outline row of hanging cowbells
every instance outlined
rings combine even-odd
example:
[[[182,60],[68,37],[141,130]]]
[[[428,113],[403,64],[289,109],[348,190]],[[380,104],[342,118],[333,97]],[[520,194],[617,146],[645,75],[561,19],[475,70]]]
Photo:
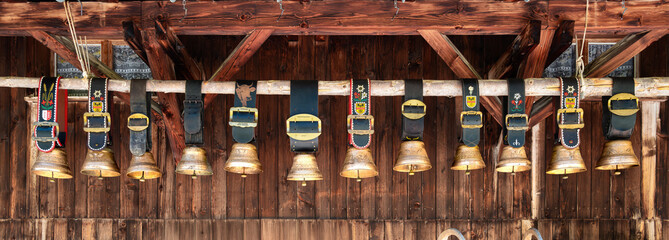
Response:
[[[314,154],[318,149],[318,137],[321,133],[321,121],[318,117],[318,81],[291,81],[291,115],[286,121],[286,129],[292,151],[296,153],[287,180],[304,182],[322,179]],[[66,124],[67,108],[58,112],[58,106],[67,106],[67,91],[58,89],[59,78],[45,78],[40,81],[38,121],[34,123],[33,139],[41,153],[32,168],[33,173],[53,179],[72,177],[64,151],[66,132],[59,132],[59,123]],[[638,100],[634,95],[633,78],[614,79],[613,90],[615,96],[603,98],[603,125],[605,136],[612,141],[606,143],[602,156],[595,169],[614,170],[617,175],[619,170],[639,165],[629,140],[638,110]],[[369,80],[351,80],[347,126],[349,145],[340,176],[359,180],[379,175],[369,147],[374,129],[374,119],[371,115],[370,103]],[[229,124],[235,141],[224,170],[242,175],[262,173],[262,169],[254,142],[258,116],[255,81],[237,81],[234,106],[230,110]],[[88,112],[84,114],[84,131],[88,133],[88,152],[81,170],[82,174],[103,178],[120,176],[120,171],[114,160],[112,151],[107,147],[111,118],[107,110],[107,79],[93,78],[90,82]],[[561,81],[563,93],[560,97],[560,107],[557,111],[557,141],[547,173],[564,175],[586,171],[579,149],[579,132],[583,125],[583,111],[579,107],[579,81],[574,78],[566,78]],[[402,106],[402,140],[398,157],[393,170],[410,174],[428,170],[432,167],[422,140],[426,107],[422,100],[422,80],[406,80],[404,102]],[[131,100],[131,114],[128,119],[130,134],[129,148],[133,156],[126,173],[128,177],[141,180],[157,178],[162,175],[151,152],[149,95],[146,91],[146,81],[132,81]],[[513,173],[532,169],[524,148],[525,134],[528,129],[528,117],[525,113],[524,81],[520,79],[508,79],[509,95],[505,108],[504,147],[495,171]],[[205,150],[201,148],[203,130],[201,81],[187,81],[183,112],[186,148],[176,169],[177,173],[189,175],[195,178],[199,175],[212,175],[213,171],[207,160]],[[461,143],[457,150],[451,169],[469,171],[486,167],[478,146],[483,119],[479,104],[478,81],[474,79],[463,79],[463,110],[460,117],[462,130]]]

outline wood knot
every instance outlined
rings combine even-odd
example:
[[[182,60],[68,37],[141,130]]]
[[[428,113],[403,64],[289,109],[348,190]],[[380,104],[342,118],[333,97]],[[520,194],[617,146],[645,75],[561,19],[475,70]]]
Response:
[[[242,12],[242,13],[237,15],[237,19],[240,21],[244,22],[249,20],[253,18],[253,14],[249,12]]]
[[[303,19],[300,24],[300,27],[303,28],[309,28],[309,24],[307,20],[305,19]]]
[[[421,207],[421,203],[417,201],[415,202],[413,203],[415,204],[413,204],[415,208],[420,208]]]

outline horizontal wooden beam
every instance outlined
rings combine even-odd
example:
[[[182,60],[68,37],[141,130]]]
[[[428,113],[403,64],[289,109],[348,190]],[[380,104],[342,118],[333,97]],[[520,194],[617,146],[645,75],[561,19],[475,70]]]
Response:
[[[139,21],[144,29],[151,27],[156,19],[168,21],[177,35],[246,35],[255,29],[266,28],[275,29],[274,35],[417,35],[419,29],[433,29],[448,35],[517,35],[529,20],[539,20],[549,27],[557,27],[562,20],[574,20],[577,32],[582,32],[585,18],[585,8],[582,1],[521,1],[514,2],[500,1],[419,1],[402,3],[398,15],[392,20],[396,10],[392,1],[312,1],[306,4],[302,1],[283,1],[283,16],[276,1],[253,1],[233,0],[229,1],[198,1],[188,2],[188,15],[180,22],[185,13],[182,4],[159,1],[126,1],[114,3],[100,2],[82,2],[84,16],[75,15],[78,35],[101,38],[123,38],[121,22],[131,20]],[[596,1],[591,3],[588,25],[588,36],[621,37],[628,34],[645,30],[669,29],[669,4],[663,4],[656,1],[627,1],[624,16],[621,20],[623,9],[618,1]],[[66,34],[65,14],[61,11],[62,3],[52,2],[0,2],[0,35],[28,35],[26,31],[38,30],[61,34]]]
[[[656,99],[669,96],[669,77],[651,77],[649,78],[636,78],[635,93],[638,97]],[[424,96],[442,96],[451,97],[462,96],[461,80],[424,80]],[[559,87],[559,78],[526,78],[525,83],[526,96],[559,96],[560,92]],[[581,84],[582,94],[583,99],[591,99],[611,95],[612,78],[585,78]],[[404,96],[404,80],[371,80],[371,96]],[[258,81],[257,95],[290,95],[290,81],[269,80],[267,81]],[[165,93],[185,93],[185,81],[155,80],[148,80],[147,85],[147,91]],[[349,79],[339,81],[319,81],[319,95],[346,96],[350,94]],[[506,80],[479,80],[480,96],[508,96],[508,90]],[[21,88],[38,88],[39,78],[23,77],[0,77],[0,87]],[[202,87],[202,93],[207,94],[234,94],[235,82],[227,81],[214,82],[210,81],[204,81]],[[88,89],[88,81],[80,79],[64,78],[61,81],[61,89],[69,89],[84,90]],[[108,90],[116,92],[130,92],[130,80],[110,80]]]

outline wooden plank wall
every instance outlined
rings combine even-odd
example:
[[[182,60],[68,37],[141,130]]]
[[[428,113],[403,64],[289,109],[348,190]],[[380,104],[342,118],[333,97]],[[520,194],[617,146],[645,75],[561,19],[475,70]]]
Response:
[[[248,240],[271,239],[310,240],[316,239],[329,240],[341,239],[360,240],[366,239],[379,240],[387,239],[400,240],[436,240],[439,234],[449,228],[458,228],[468,240],[520,239],[521,234],[525,234],[528,229],[521,220],[360,220],[334,219],[160,219],[46,218],[44,219],[10,219],[0,220],[0,239],[145,239],[149,240],[160,239],[229,239]],[[669,225],[669,221],[655,220],[605,219],[591,219],[587,220],[539,220],[537,228],[545,239],[599,239],[616,240],[639,239],[669,239],[668,229],[648,232],[643,227],[650,224],[660,227]]]
[[[641,218],[641,168],[630,169],[619,176],[593,169],[604,143],[600,125],[601,102],[587,102],[583,104],[586,122],[581,150],[589,171],[564,179],[544,174],[539,196],[541,204],[539,219],[530,219],[530,171],[513,176],[495,173],[491,150],[502,130],[487,113],[481,146],[487,167],[466,176],[463,172],[450,170],[458,140],[457,117],[462,101],[451,98],[426,97],[427,110],[425,140],[433,170],[410,176],[392,171],[399,147],[400,112],[401,97],[372,97],[372,112],[376,119],[376,130],[371,147],[380,173],[379,177],[358,182],[338,176],[346,151],[345,121],[347,97],[320,96],[319,101],[320,116],[325,126],[316,160],[326,180],[310,183],[305,187],[285,179],[292,162],[283,121],[288,115],[289,98],[285,96],[259,96],[260,122],[257,132],[258,151],[265,172],[243,179],[222,169],[233,141],[227,123],[227,110],[232,104],[232,96],[218,96],[205,115],[205,148],[215,172],[214,176],[195,179],[174,173],[175,165],[161,121],[154,123],[154,153],[163,172],[162,178],[141,183],[123,176],[100,181],[80,174],[79,169],[85,155],[85,135],[81,129],[81,115],[85,110],[85,103],[70,103],[68,160],[76,178],[52,183],[30,174],[28,142],[30,120],[28,107],[23,98],[30,90],[0,88],[0,112],[10,113],[0,115],[0,183],[0,211],[0,234],[27,234],[34,237],[48,236],[104,236],[95,231],[114,230],[113,239],[161,236],[220,236],[224,233],[235,239],[256,239],[263,236],[305,236],[298,239],[315,239],[308,236],[368,236],[373,239],[432,239],[444,227],[457,227],[476,239],[493,239],[499,236],[519,238],[526,225],[538,227],[546,239],[567,239],[573,236],[598,236],[584,239],[614,239],[609,236],[647,236],[649,227],[660,233],[666,223],[657,219],[669,219],[667,180],[667,129],[664,123],[658,139],[656,207],[660,218],[647,220]],[[236,76],[240,79],[340,80],[350,78],[391,79],[417,78],[434,79],[455,79],[454,75],[433,50],[418,36],[327,37],[317,36],[272,36]],[[0,75],[39,76],[50,73],[49,52],[33,40],[20,38],[0,38],[0,56]],[[514,38],[506,36],[455,36],[453,41],[480,72],[485,72]],[[192,56],[202,63],[208,77],[242,38],[238,37],[189,37],[182,38]],[[129,106],[117,100],[112,108],[113,147],[118,165],[124,173],[130,160],[126,145],[128,137],[124,119],[129,115]],[[667,45],[669,41],[666,37],[641,55],[640,61],[657,63],[651,67],[641,64],[640,76],[668,76]],[[553,139],[553,117],[546,119],[544,161],[550,161]],[[640,118],[633,137],[636,154],[641,157]],[[669,119],[664,102],[660,118]]]

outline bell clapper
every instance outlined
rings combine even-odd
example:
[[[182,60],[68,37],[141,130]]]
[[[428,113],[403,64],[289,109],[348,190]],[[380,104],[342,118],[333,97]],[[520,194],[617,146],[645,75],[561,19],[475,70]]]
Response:
[[[465,174],[466,175],[470,175],[470,172],[468,164],[466,167]]]
[[[54,173],[52,171],[51,173],[51,179],[50,177],[49,182],[54,183],[55,183]]]
[[[301,185],[303,186],[307,186],[306,179],[303,179],[303,181]]]
[[[191,177],[193,179],[197,179],[196,171],[194,170],[193,169],[193,173]]]
[[[357,172],[357,176],[356,180],[357,182],[361,182],[363,180],[360,178],[360,174],[359,171],[361,170],[356,170]]]
[[[516,175],[515,168],[515,166],[512,166],[512,170],[511,175],[514,176]]]
[[[618,168],[618,165],[616,165],[615,168],[614,175],[616,175],[616,176],[621,174],[621,173]]]
[[[145,177],[144,176],[145,172],[143,171],[142,170],[142,175],[140,179],[138,180],[141,182],[145,182]]]
[[[103,180],[102,174],[100,173],[102,173],[100,169],[99,172],[98,180]]]
[[[242,168],[242,172],[241,176],[242,178],[246,178],[247,176],[245,173],[245,168]]]
[[[413,176],[415,174],[414,171],[414,165],[410,165],[409,167],[410,169],[408,175]]]

